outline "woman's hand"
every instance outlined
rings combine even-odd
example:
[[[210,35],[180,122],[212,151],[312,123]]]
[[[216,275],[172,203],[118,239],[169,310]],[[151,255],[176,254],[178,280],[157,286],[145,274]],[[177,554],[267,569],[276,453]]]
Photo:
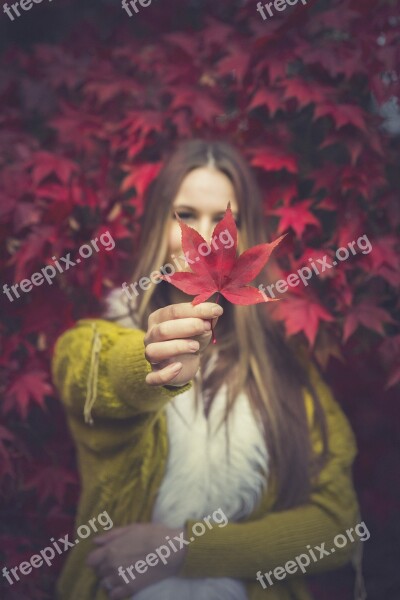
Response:
[[[216,303],[205,302],[195,306],[189,302],[168,305],[151,313],[148,320],[148,330],[144,338],[145,350],[145,356],[152,366],[152,372],[146,375],[146,384],[156,386],[168,384],[177,385],[183,385],[193,379],[200,365],[200,353],[204,351],[211,339],[211,318],[214,328],[218,318],[223,312],[222,307]]]
[[[171,529],[161,524],[145,523],[135,523],[128,526],[116,528],[108,533],[95,537],[94,542],[98,547],[89,554],[87,561],[87,565],[94,568],[102,586],[106,589],[110,600],[122,600],[131,596],[142,589],[165,578],[173,576],[178,573],[185,556],[185,545],[181,542],[183,534],[181,529]],[[173,551],[167,543],[166,536],[169,536],[178,551]],[[158,554],[154,553],[162,547],[165,549]],[[164,560],[160,559],[160,555],[164,555]],[[144,560],[148,556],[148,562]]]

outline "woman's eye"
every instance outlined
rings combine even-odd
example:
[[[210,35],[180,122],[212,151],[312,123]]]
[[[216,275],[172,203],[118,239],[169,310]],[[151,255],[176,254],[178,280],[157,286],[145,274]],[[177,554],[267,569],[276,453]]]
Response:
[[[174,219],[176,219],[175,214],[175,212],[177,213],[180,219],[184,220],[195,219],[196,215],[193,213],[185,211],[178,211],[174,211],[173,215],[172,215]],[[219,216],[214,218],[213,220],[216,224],[221,221],[224,215],[223,214]],[[240,217],[236,216],[238,217],[234,217],[235,222],[237,227],[239,228],[240,226]]]
[[[184,220],[185,219],[195,218],[194,217],[194,215],[192,213],[180,211],[176,211],[179,217]],[[175,218],[175,215],[172,216]]]
[[[240,217],[234,217],[234,220],[237,228],[241,227],[240,226]],[[217,223],[222,220],[222,219],[224,215],[221,215],[221,216],[215,219],[214,220],[215,223]]]

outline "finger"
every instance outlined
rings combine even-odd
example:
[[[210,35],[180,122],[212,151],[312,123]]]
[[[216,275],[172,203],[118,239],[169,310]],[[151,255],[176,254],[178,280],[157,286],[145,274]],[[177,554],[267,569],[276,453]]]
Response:
[[[146,375],[145,382],[149,385],[153,385],[155,386],[160,385],[164,385],[170,383],[181,371],[183,364],[179,362],[174,362],[160,370],[151,372]]]
[[[151,343],[146,346],[145,355],[146,360],[152,364],[157,362],[161,362],[174,356],[182,354],[194,353],[198,352],[200,345],[198,340],[190,339],[177,339],[156,343]]]
[[[133,592],[135,591],[133,583],[126,584],[125,582],[121,585],[120,581],[112,590],[108,592],[109,600],[124,600],[129,597],[132,597]]]
[[[96,567],[96,572],[99,579],[104,580],[108,580],[112,579],[115,574],[116,570],[115,566],[112,566],[109,562],[105,562]]]
[[[100,545],[106,544],[107,543],[117,537],[118,537],[123,534],[126,533],[126,527],[118,527],[120,528],[116,528],[111,531],[104,534],[101,534],[93,538],[94,543]]]
[[[181,338],[196,337],[210,331],[211,327],[210,320],[205,320],[198,318],[181,318],[183,319],[164,321],[151,327],[145,336],[144,343],[146,347],[150,343],[159,342]]]
[[[96,549],[90,552],[87,557],[86,562],[87,566],[94,567],[92,568],[97,568],[104,559],[105,555],[105,550],[102,548],[96,548]]]
[[[203,319],[210,319],[216,316],[221,316],[223,313],[223,308],[218,304],[211,302],[204,302],[197,305],[193,306],[191,302],[172,304],[154,311],[149,317],[149,321],[148,322],[149,328],[153,325],[166,321],[190,317],[197,317]]]

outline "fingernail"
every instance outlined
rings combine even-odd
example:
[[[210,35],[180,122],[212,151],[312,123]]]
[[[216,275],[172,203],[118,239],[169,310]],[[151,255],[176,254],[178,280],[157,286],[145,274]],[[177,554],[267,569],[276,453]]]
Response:
[[[170,370],[173,372],[179,372],[183,366],[182,363],[172,363],[170,366]]]
[[[223,313],[223,308],[220,306],[216,307],[215,306],[212,310],[212,315],[215,316],[221,316]]]
[[[204,329],[205,331],[209,331],[211,328],[211,323],[209,321],[205,321],[204,324]]]
[[[188,346],[191,351],[197,351],[199,348],[199,343],[195,341],[191,341],[193,342],[189,342]]]

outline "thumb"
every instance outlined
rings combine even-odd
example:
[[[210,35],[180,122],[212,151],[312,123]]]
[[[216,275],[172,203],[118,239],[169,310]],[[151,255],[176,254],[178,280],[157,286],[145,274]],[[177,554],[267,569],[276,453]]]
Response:
[[[214,329],[216,325],[219,318],[220,317],[216,317],[211,320],[212,328]]]

